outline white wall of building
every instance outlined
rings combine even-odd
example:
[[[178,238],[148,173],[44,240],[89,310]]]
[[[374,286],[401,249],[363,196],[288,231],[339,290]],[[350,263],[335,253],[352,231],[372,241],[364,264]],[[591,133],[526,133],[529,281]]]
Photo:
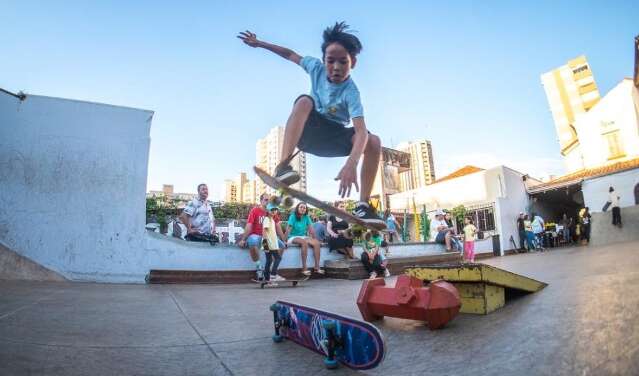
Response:
[[[510,239],[511,235],[516,245],[519,245],[519,237],[516,220],[520,212],[527,212],[529,205],[529,199],[522,178],[522,174],[502,165],[502,177],[504,180],[505,190],[505,194],[497,199],[497,206],[496,220],[499,224],[500,241],[502,254],[506,250],[513,249]]]
[[[621,207],[635,206],[634,197],[634,188],[639,182],[639,168],[588,180],[582,182],[582,190],[584,197],[585,206],[588,206],[592,213],[601,212],[604,205],[608,200],[609,194],[609,187],[613,186],[618,195],[621,197],[620,202]]]
[[[390,196],[391,210],[400,211],[405,209],[412,210],[413,197],[419,211],[425,204],[427,212],[431,212],[439,208],[452,208],[459,205],[470,206],[494,205],[495,227],[495,233],[500,234],[500,243],[502,252],[512,248],[510,244],[510,237],[512,235],[517,245],[518,239],[518,234],[516,226],[516,219],[520,211],[525,211],[529,205],[528,196],[522,180],[522,174],[505,166],[500,166],[409,191],[403,192]]]
[[[391,210],[402,210],[406,208],[412,208],[413,197],[414,198],[416,206],[420,208],[425,204],[428,212],[440,208],[451,208],[460,204],[469,205],[479,204],[491,201],[487,191],[487,187],[485,183],[485,171],[480,171],[475,173],[449,180],[444,181],[416,189],[398,193],[390,196],[390,206]]]
[[[132,274],[144,266],[145,198],[151,121],[154,112],[129,108],[64,99],[30,95],[23,101],[0,92],[0,242],[11,249],[72,280],[117,280],[119,275]]]
[[[574,125],[577,131],[581,146],[585,168],[592,168],[625,159],[635,158],[639,156],[639,121],[638,117],[639,103],[639,94],[631,79],[625,79],[614,88],[591,109],[577,117]],[[603,133],[618,130],[619,134],[619,140],[625,153],[625,157],[617,160],[609,161],[609,148],[608,143]]]

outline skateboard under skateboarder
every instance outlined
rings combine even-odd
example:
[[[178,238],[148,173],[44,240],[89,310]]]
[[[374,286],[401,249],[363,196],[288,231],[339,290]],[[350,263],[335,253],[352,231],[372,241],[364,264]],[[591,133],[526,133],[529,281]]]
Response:
[[[300,175],[289,166],[296,147],[301,151],[324,157],[336,157],[349,156],[335,179],[340,181],[338,194],[342,197],[349,196],[353,185],[360,193],[360,200],[352,213],[369,224],[385,228],[385,223],[375,212],[374,208],[368,203],[377,171],[381,152],[381,139],[367,130],[359,91],[350,74],[357,61],[357,56],[363,48],[359,39],[347,31],[348,27],[343,21],[324,30],[321,48],[323,56],[322,60],[309,56],[302,57],[290,49],[258,40],[255,34],[249,31],[241,32],[238,36],[245,44],[266,49],[302,67],[311,76],[311,95],[301,95],[295,100],[292,112],[287,120],[280,162],[274,172],[274,177],[288,186],[300,180]],[[361,191],[357,179],[357,165],[363,154],[363,161],[360,174],[361,182]],[[348,126],[352,119],[353,127]]]

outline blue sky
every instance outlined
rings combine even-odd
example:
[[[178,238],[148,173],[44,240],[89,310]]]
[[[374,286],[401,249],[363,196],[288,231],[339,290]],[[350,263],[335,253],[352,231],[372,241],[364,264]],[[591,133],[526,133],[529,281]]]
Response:
[[[639,1],[623,1],[517,2],[495,1],[454,3],[414,1],[399,2],[345,1],[300,2],[296,1],[195,2],[125,1],[93,2],[0,1],[0,88],[149,109],[154,111],[147,189],[159,189],[163,183],[174,184],[178,192],[193,192],[198,182],[208,182],[213,198],[222,198],[224,179],[235,177],[241,171],[249,172],[255,161],[255,142],[274,126],[284,125],[295,97],[309,91],[309,80],[302,69],[266,51],[247,47],[236,38],[237,32],[250,29],[261,39],[285,46],[303,55],[320,55],[321,31],[330,24],[343,19],[355,29],[365,48],[352,75],[361,90],[368,128],[381,136],[384,146],[393,146],[402,141],[426,137],[433,145],[436,173],[439,178],[468,163],[486,168],[501,163],[535,176],[563,173],[554,127],[539,75],[581,54],[587,55],[602,96],[633,70],[633,37],[638,34]],[[308,157],[309,192],[327,200],[336,197],[337,185],[333,180],[344,160]]]

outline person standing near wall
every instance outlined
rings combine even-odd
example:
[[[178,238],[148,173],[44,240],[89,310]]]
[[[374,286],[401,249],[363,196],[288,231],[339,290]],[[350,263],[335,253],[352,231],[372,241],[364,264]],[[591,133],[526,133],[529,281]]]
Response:
[[[581,230],[581,240],[584,241],[584,239],[586,244],[589,243],[590,239],[591,213],[590,215],[589,211],[589,207],[585,207],[580,214]]]
[[[518,217],[517,220],[517,225],[519,237],[519,248],[522,253],[525,249],[525,245],[526,235],[524,221],[524,213],[520,212]]]
[[[260,197],[260,204],[250,210],[246,226],[241,238],[237,243],[239,247],[243,248],[248,246],[251,259],[255,263],[256,273],[256,280],[263,280],[263,270],[260,259],[259,250],[262,245],[262,241],[263,229],[262,224],[264,219],[268,214],[266,210],[269,199],[269,194],[263,193]],[[276,226],[277,235],[282,239],[286,239],[280,227]],[[279,225],[279,216],[276,212],[273,217],[274,221]],[[284,249],[286,246],[284,242],[280,242],[278,249]]]
[[[561,222],[561,224],[563,228],[563,234],[564,240],[568,245],[571,241],[571,234],[572,218],[568,218],[568,217],[566,213],[564,213]]]
[[[622,226],[621,214],[619,200],[620,202],[620,197],[617,193],[612,186],[609,189],[609,198],[608,202],[612,208],[612,224],[621,228]]]

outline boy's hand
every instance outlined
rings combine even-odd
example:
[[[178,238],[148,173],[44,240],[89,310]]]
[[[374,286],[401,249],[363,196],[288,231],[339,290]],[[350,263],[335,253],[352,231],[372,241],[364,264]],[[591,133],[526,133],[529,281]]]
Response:
[[[247,30],[244,32],[240,32],[238,36],[237,37],[243,41],[246,44],[252,47],[259,47],[259,45],[260,41],[256,38],[256,34],[253,33]]]
[[[343,198],[346,196],[350,196],[351,186],[354,184],[357,191],[359,192],[359,188],[356,174],[357,172],[356,165],[347,162],[340,171],[338,175],[334,180],[340,180],[340,185],[338,194]]]

